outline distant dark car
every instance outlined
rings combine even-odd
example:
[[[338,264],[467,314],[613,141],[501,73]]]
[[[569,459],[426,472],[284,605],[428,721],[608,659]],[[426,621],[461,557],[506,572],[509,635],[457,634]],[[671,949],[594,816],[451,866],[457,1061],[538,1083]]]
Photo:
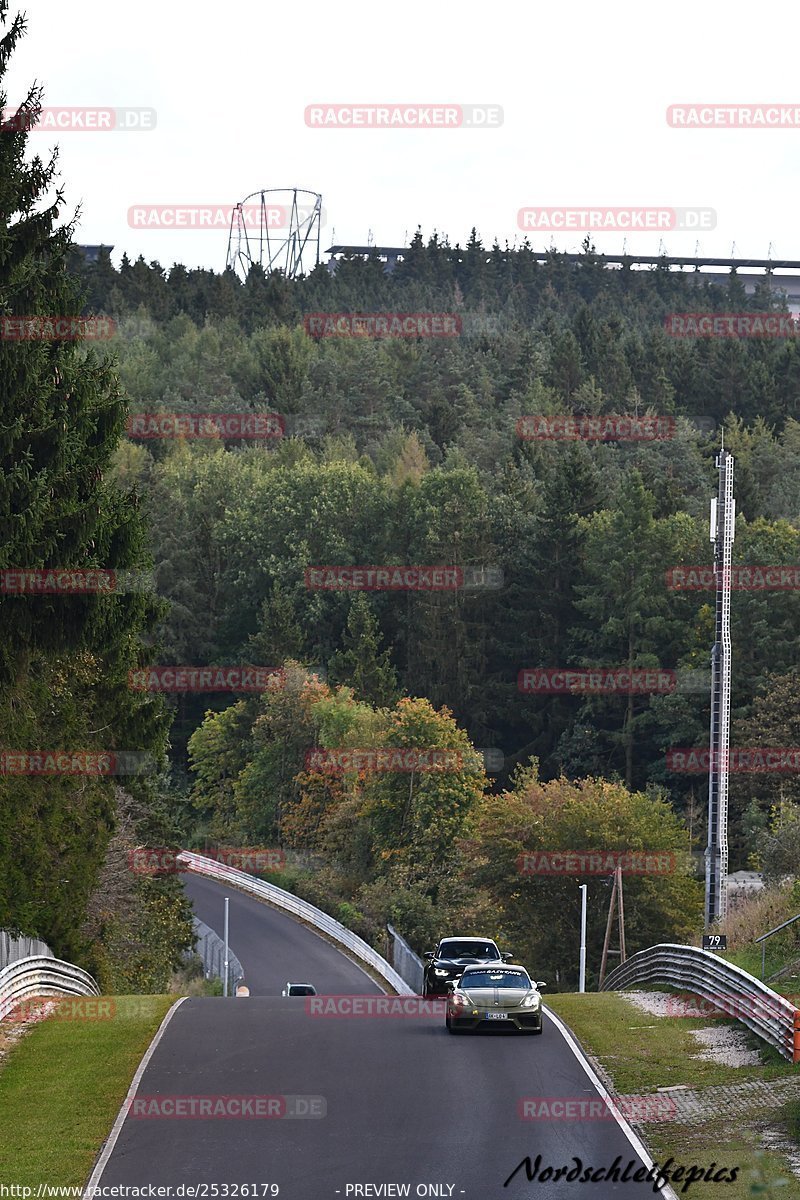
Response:
[[[282,992],[282,996],[313,996],[317,994],[314,986],[309,983],[295,982],[287,982]]]
[[[501,954],[496,944],[492,939],[473,937],[449,937],[441,940],[435,951],[426,952],[425,957],[427,961],[424,972],[423,991],[424,996],[446,995],[448,983],[457,980],[467,966],[487,964],[498,966],[512,959],[513,955],[509,953]]]
[[[546,985],[543,981],[533,982],[524,967],[499,965],[495,967],[467,967],[460,979],[449,987],[445,1022],[447,1030],[451,1033],[494,1027],[513,1029],[534,1034],[542,1034],[542,1003],[541,992]]]

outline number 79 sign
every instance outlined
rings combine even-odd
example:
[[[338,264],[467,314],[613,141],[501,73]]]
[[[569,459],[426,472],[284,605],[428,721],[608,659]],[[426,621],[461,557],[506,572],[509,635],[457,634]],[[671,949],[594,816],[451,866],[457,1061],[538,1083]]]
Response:
[[[727,936],[720,934],[704,934],[702,938],[702,947],[704,950],[719,951],[727,951]]]

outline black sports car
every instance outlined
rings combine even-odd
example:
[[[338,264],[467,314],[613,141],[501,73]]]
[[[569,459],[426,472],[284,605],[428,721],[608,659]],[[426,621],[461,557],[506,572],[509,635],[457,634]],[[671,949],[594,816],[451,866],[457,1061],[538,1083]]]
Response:
[[[488,964],[497,966],[512,959],[513,955],[509,953],[501,954],[496,944],[492,939],[473,937],[449,937],[441,940],[435,951],[427,952],[424,956],[427,961],[424,972],[423,996],[445,995],[447,991],[447,983],[459,979],[466,966]]]

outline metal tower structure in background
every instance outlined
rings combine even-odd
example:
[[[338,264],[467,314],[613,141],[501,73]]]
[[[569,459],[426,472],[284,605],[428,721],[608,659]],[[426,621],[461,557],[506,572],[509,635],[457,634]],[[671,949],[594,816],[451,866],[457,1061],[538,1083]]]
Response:
[[[307,274],[320,263],[320,234],[322,219],[322,196],[306,189],[290,188],[273,188],[254,192],[235,205],[232,213],[226,264],[227,268],[234,270],[240,278],[245,279],[252,265],[259,264],[267,274],[278,269],[287,279]]]
[[[718,497],[711,502],[710,539],[714,545],[714,570],[716,589],[716,612],[715,641],[712,651],[712,667],[708,818],[709,826],[707,847],[705,853],[706,882],[705,893],[705,927],[708,932],[714,922],[724,917],[727,911],[726,879],[728,871],[728,843],[727,839],[731,676],[730,605],[732,544],[734,539],[735,503],[733,492],[733,456],[722,447],[716,461],[719,477]]]

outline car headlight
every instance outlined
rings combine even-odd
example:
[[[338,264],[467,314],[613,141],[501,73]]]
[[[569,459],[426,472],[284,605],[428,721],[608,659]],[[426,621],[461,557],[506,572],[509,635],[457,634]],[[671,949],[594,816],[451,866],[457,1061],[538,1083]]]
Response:
[[[467,1005],[469,1003],[468,999],[464,994],[457,992],[453,992],[450,997],[453,1005],[459,1007]]]
[[[451,973],[445,969],[435,968],[433,973],[437,976],[444,977]]]
[[[522,1001],[522,1007],[531,1008],[539,1007],[541,1003],[541,996],[536,993],[529,993]]]

